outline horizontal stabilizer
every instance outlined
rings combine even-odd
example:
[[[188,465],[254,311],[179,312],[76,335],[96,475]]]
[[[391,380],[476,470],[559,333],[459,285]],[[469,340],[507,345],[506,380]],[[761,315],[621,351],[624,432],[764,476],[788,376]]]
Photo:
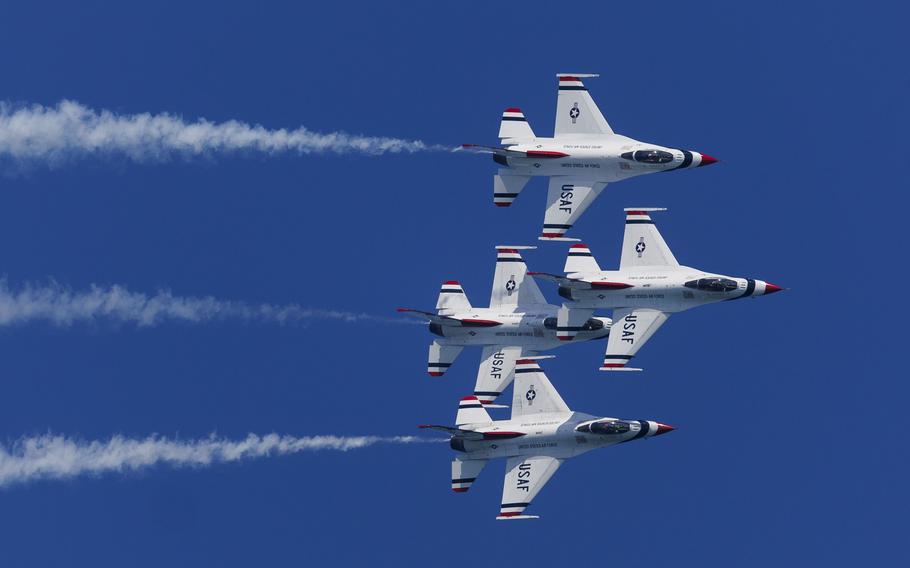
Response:
[[[512,107],[507,109],[503,112],[498,137],[501,139],[519,139],[528,140],[536,137],[521,109]]]
[[[492,419],[485,409],[484,406],[476,396],[467,396],[460,400],[455,422],[457,427],[466,424],[487,424],[492,423]]]
[[[479,440],[483,439],[483,434],[469,430],[460,429],[455,427],[451,427],[440,425],[422,424],[417,427],[423,429],[430,429],[445,432],[451,435],[456,436],[456,435],[467,439]]]
[[[467,311],[473,309],[462,287],[458,281],[450,280],[442,284],[438,298],[436,309],[441,311],[446,310],[450,313],[456,311]]]
[[[575,289],[589,289],[590,287],[589,283],[580,280],[543,272],[529,272],[528,275],[537,278],[553,282],[563,287]]]
[[[461,150],[474,153],[491,154],[507,157],[518,157],[522,158],[527,156],[526,152],[512,150],[500,147],[474,144],[462,144]]]
[[[506,207],[511,205],[530,180],[530,176],[512,175],[502,171],[494,177],[494,205],[501,207]]]
[[[451,366],[454,361],[463,350],[463,346],[444,344],[434,340],[430,345],[428,356],[428,375],[436,377],[442,376]]]
[[[564,271],[566,274],[575,273],[600,272],[601,268],[594,258],[588,246],[584,244],[575,244],[568,250]]]
[[[599,368],[600,371],[617,372],[624,372],[622,371],[631,372],[640,372],[644,370],[641,368],[619,367],[605,367],[603,366]]]
[[[452,463],[452,472],[451,476],[452,490],[458,493],[467,492],[484,468],[488,461],[487,459],[477,460],[464,460],[457,458]]]
[[[538,519],[541,517],[534,515],[519,515],[517,516],[497,516],[495,520],[521,520]]]
[[[569,237],[554,237],[538,236],[538,240],[544,241],[555,242],[579,242],[581,239]]]

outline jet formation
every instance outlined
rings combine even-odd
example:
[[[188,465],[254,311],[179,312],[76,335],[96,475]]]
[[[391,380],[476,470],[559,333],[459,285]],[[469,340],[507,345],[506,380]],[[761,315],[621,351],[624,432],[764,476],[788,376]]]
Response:
[[[539,366],[540,353],[573,343],[607,340],[600,371],[642,371],[628,364],[672,314],[711,303],[769,295],[783,289],[765,280],[709,272],[679,264],[650,215],[666,209],[650,207],[625,207],[625,227],[618,270],[603,270],[586,244],[578,243],[569,247],[562,274],[529,271],[521,252],[532,246],[498,246],[489,307],[474,307],[457,279],[443,282],[434,312],[401,307],[398,312],[424,319],[434,337],[429,347],[427,370],[432,377],[443,377],[465,347],[479,346],[482,350],[473,393],[460,400],[454,426],[421,425],[450,434],[450,447],[459,453],[452,462],[451,487],[455,493],[467,492],[490,460],[502,458],[507,462],[498,520],[535,519],[524,511],[565,460],[594,449],[661,435],[675,429],[661,422],[596,416],[570,410]],[[553,138],[537,138],[520,108],[510,107],[503,113],[499,132],[500,146],[463,145],[464,150],[490,154],[501,167],[494,177],[494,204],[503,208],[511,204],[533,176],[550,177],[543,228],[538,238],[544,241],[579,241],[565,234],[608,184],[639,175],[700,167],[718,162],[708,154],[642,142],[614,133],[581,81],[598,75],[559,73],[558,78],[557,114]],[[509,407],[496,401],[511,384],[512,388],[511,417],[507,420],[494,420],[489,410]],[[562,304],[549,303],[534,280],[554,282]],[[598,314],[609,309],[611,318]]]

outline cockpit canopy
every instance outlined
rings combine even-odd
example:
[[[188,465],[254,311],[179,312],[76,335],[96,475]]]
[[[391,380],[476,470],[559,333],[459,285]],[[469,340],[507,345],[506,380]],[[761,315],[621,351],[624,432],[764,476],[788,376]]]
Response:
[[[735,290],[738,288],[737,282],[731,279],[716,277],[709,278],[703,278],[686,282],[684,285],[689,288],[712,292],[727,292]]]
[[[580,331],[597,331],[603,329],[605,326],[604,322],[596,318],[589,318],[583,325]],[[555,330],[557,329],[557,317],[549,317],[544,320],[544,326],[546,329]]]
[[[609,420],[603,420],[581,424],[575,428],[576,431],[604,435],[611,435],[624,434],[630,431],[631,427],[629,423],[619,420]]]
[[[662,164],[672,162],[674,158],[673,154],[661,150],[652,149],[648,150],[640,150],[632,152],[626,152],[620,155],[622,158],[648,164]]]

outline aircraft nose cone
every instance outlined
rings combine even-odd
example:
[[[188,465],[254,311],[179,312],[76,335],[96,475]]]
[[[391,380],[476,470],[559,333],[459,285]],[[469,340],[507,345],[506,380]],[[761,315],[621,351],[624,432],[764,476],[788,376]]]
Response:
[[[676,429],[672,426],[660,423],[657,423],[657,431],[655,436],[661,435],[672,431]]]
[[[766,295],[784,290],[785,289],[774,284],[766,282],[765,286],[765,290],[764,294]]]
[[[710,165],[718,162],[717,158],[701,153],[701,161],[698,167]]]

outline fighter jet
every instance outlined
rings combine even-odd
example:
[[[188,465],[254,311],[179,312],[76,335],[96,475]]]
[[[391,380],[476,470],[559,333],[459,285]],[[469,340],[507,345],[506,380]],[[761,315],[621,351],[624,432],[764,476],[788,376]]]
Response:
[[[492,154],[495,162],[504,167],[494,176],[493,193],[496,206],[509,206],[533,176],[550,176],[541,240],[578,240],[564,237],[566,233],[608,184],[639,175],[705,166],[717,162],[715,158],[702,153],[672,148],[639,141],[614,133],[580,79],[599,75],[560,73],[554,134],[552,138],[537,137],[520,108],[509,108],[504,111],[499,132],[502,148],[465,143],[462,148],[470,151]]]
[[[626,366],[671,314],[707,304],[730,300],[768,295],[783,290],[778,286],[758,279],[730,277],[680,265],[657,229],[649,214],[664,208],[625,208],[626,220],[619,270],[609,271],[601,269],[586,244],[576,244],[570,248],[565,265],[566,276],[534,272],[528,274],[559,283],[559,295],[571,301],[571,309],[560,311],[557,326],[562,340],[571,340],[575,329],[590,317],[596,309],[613,309],[613,329],[608,342],[601,371],[641,371]]]
[[[510,246],[498,246],[496,263],[489,308],[473,307],[459,282],[453,280],[444,282],[440,291],[435,312],[398,308],[400,312],[429,320],[429,332],[439,337],[429,345],[428,372],[431,376],[442,376],[466,346],[483,346],[474,394],[482,404],[490,405],[513,380],[515,360],[566,344],[558,339],[557,320],[559,310],[569,310],[548,304],[534,280],[526,277],[527,267],[518,251],[535,247]],[[592,317],[577,323],[576,337],[581,340],[592,340],[607,337],[611,326],[610,318]]]
[[[511,419],[493,421],[476,396],[465,397],[459,403],[454,427],[423,425],[419,427],[440,430],[451,434],[450,444],[452,449],[463,453],[452,461],[451,487],[453,491],[461,493],[468,491],[488,462],[496,458],[506,458],[505,477],[498,520],[534,519],[539,517],[522,514],[564,460],[595,449],[663,434],[673,430],[672,426],[649,420],[626,420],[614,418],[602,418],[570,410],[533,358],[518,359],[515,374]]]

